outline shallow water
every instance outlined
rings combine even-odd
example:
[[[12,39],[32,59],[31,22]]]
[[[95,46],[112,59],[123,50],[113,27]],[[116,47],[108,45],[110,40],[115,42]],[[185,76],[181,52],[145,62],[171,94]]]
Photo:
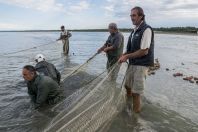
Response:
[[[187,76],[198,76],[198,36],[181,35],[155,34],[155,58],[159,59],[161,67],[155,74],[147,77],[147,86],[145,90],[143,102],[143,109],[141,115],[135,115],[131,112],[130,105],[126,105],[122,112],[117,115],[112,121],[104,126],[105,127],[100,130],[113,132],[128,131],[177,131],[179,132],[184,131],[198,131],[198,85],[183,80],[182,77],[173,77],[172,74],[177,72],[181,72]],[[66,57],[61,54],[62,50],[62,44],[53,41],[59,36],[59,33],[46,33],[42,32],[36,33],[18,32],[6,33],[0,32],[0,39],[1,40],[0,59],[1,63],[0,68],[0,96],[0,131],[40,131],[55,117],[57,113],[51,113],[46,109],[39,111],[39,112],[32,109],[26,87],[21,74],[21,70],[24,65],[29,64],[35,65],[33,57],[39,53],[43,53],[48,61],[56,65],[57,69],[63,74],[68,73],[78,65],[83,63],[96,52],[99,47],[104,43],[109,33],[97,32],[73,32],[70,42],[70,53],[69,57]],[[89,67],[87,71],[94,76],[103,71],[105,67],[106,58],[104,54],[101,54],[95,61],[95,66],[94,64]],[[78,90],[80,84],[75,83],[82,78],[90,78],[87,76],[79,76],[76,78],[71,78],[65,90],[65,95],[66,97]],[[17,53],[3,56],[6,53],[11,53],[33,47],[37,47],[32,49]],[[128,33],[124,33],[125,38],[125,42],[127,42]],[[50,45],[40,46],[44,44],[48,44]],[[171,70],[166,71],[166,67]]]

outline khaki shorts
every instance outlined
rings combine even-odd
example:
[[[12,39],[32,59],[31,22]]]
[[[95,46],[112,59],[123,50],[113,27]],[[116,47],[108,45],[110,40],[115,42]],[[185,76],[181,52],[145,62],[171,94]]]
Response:
[[[133,65],[129,65],[129,66],[126,72],[125,87],[127,88],[131,88],[132,93],[135,93],[142,94],[145,86],[145,82],[148,69],[146,66],[139,66]]]

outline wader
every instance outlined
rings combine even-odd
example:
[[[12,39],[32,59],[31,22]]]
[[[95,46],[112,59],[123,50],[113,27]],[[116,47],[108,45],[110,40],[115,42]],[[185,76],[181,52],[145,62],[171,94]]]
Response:
[[[69,53],[69,39],[64,39],[66,40],[62,40],[63,44],[63,53],[66,55],[70,54]]]

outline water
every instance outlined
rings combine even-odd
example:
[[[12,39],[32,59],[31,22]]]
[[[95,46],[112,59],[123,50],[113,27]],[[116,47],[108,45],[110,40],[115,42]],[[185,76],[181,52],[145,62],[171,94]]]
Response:
[[[181,35],[155,34],[155,58],[158,58],[161,64],[161,68],[154,75],[147,77],[147,86],[144,93],[142,114],[138,115],[131,114],[130,109],[125,107],[121,113],[120,113],[109,123],[100,128],[103,131],[115,132],[126,131],[163,131],[194,132],[198,131],[198,85],[187,82],[180,77],[176,78],[172,76],[173,73],[180,72],[187,76],[198,76],[198,36]],[[35,65],[34,60],[34,56],[39,53],[43,53],[47,57],[47,61],[53,63],[62,74],[72,70],[78,65],[83,63],[96,52],[99,47],[104,43],[109,33],[97,32],[73,32],[70,42],[70,56],[68,57],[61,56],[62,48],[62,44],[53,41],[59,37],[59,33],[45,33],[40,32],[36,33],[19,32],[6,33],[0,32],[1,47],[0,52],[1,52],[0,59],[1,63],[0,68],[0,96],[0,131],[38,131],[49,123],[57,113],[51,113],[48,109],[37,112],[31,108],[30,100],[27,93],[27,89],[23,82],[21,71],[22,67],[27,64]],[[103,71],[105,67],[106,58],[104,54],[102,54],[96,59],[96,64],[91,67],[87,67],[90,69],[89,73],[95,75]],[[76,81],[75,77],[72,84],[65,91],[66,97],[77,91],[80,85],[74,82]],[[1,56],[6,53],[10,53],[24,49],[32,48],[33,47],[39,47],[29,50],[4,56]],[[126,44],[129,33],[124,33]],[[166,71],[166,67],[170,69],[170,71]],[[40,46],[44,44],[48,44],[50,45]]]

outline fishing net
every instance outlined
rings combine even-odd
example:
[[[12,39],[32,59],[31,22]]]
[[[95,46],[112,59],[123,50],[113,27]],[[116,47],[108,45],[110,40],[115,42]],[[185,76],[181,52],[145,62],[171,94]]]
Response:
[[[105,66],[104,59],[103,62],[99,62],[103,60],[97,58],[102,56],[100,55],[95,56],[75,70],[65,76],[66,77],[63,81],[62,87],[68,92],[68,88],[69,89],[74,92],[64,100],[52,108],[52,111],[57,112],[57,115],[51,122],[44,131],[49,132],[55,132],[53,131],[62,132],[84,132],[103,131],[106,125],[111,122],[111,119],[115,117],[122,109],[123,105],[125,101],[125,94],[123,86],[123,81],[125,77],[125,72],[127,67],[126,64],[121,65],[116,81],[111,79],[111,75],[114,71],[119,65],[117,62],[108,73],[106,69],[104,72]],[[98,63],[101,64],[97,66]]]

